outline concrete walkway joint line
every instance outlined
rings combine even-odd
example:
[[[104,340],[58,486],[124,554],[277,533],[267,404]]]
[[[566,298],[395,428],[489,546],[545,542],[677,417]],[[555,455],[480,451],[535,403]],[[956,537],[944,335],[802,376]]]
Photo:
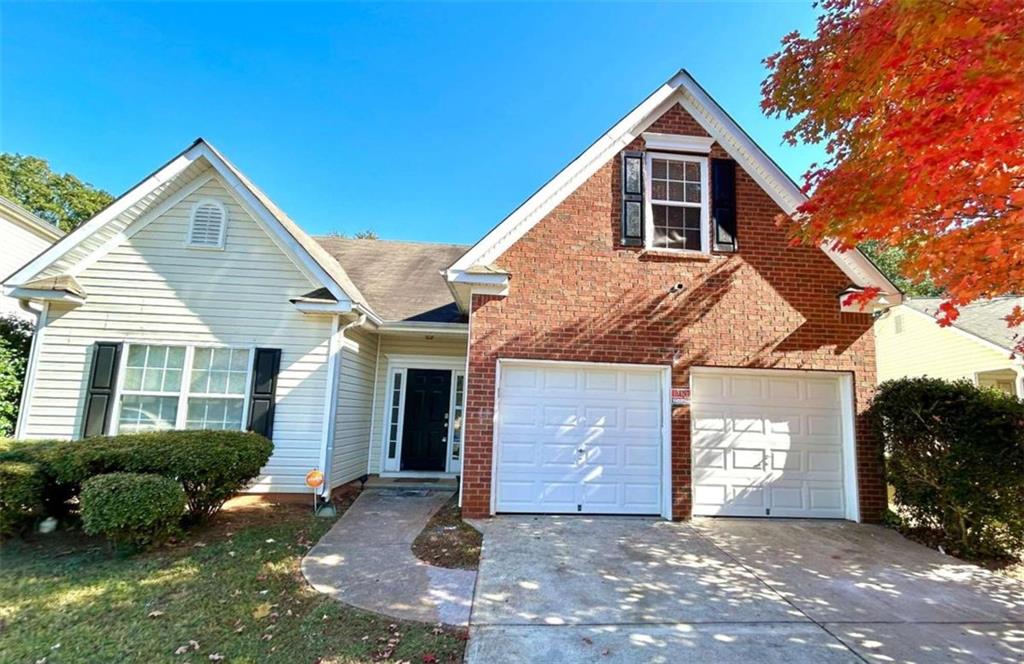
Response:
[[[434,567],[420,560],[412,553],[411,545],[433,514],[451,498],[452,492],[393,489],[365,490],[335,524],[307,554],[300,565],[303,575],[316,590],[344,603],[398,619],[458,626],[468,625],[476,577],[476,571]]]

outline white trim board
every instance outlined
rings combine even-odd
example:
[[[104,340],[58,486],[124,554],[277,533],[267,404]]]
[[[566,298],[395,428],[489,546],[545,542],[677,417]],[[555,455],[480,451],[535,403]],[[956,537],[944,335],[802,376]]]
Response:
[[[451,283],[465,278],[466,271],[474,266],[491,264],[605,164],[649,128],[653,122],[674,105],[679,104],[700,123],[787,214],[792,214],[807,197],[685,70],[681,70],[649,96],[489,232],[448,268],[445,275]],[[900,296],[898,289],[858,250],[839,252],[826,243],[821,248],[858,287],[875,286],[898,300]]]

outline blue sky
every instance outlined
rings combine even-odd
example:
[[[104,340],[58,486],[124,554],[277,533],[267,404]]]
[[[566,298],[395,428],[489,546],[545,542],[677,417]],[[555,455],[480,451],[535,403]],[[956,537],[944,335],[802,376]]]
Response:
[[[4,3],[0,21],[0,150],[38,156],[118,195],[199,136],[209,139],[309,232],[374,230],[384,238],[472,243],[679,68],[685,67],[795,179],[823,153],[816,146],[786,147],[780,142],[787,123],[764,118],[759,109],[762,59],[774,51],[787,31],[813,29],[814,12],[809,1],[788,3],[582,4],[446,4],[236,3],[128,4]]]

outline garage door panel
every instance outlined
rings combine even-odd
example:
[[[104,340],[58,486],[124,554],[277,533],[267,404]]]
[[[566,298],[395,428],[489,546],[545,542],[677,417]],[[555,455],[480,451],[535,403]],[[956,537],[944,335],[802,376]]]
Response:
[[[693,384],[692,422],[694,513],[742,516],[796,516],[843,517],[845,512],[843,428],[839,381],[836,377],[748,375],[723,373],[719,375],[694,375]]]
[[[643,396],[654,398],[660,398],[661,392],[661,377],[659,373],[655,371],[637,371],[624,374],[624,387],[626,392],[632,395]]]
[[[576,511],[578,486],[576,482],[553,481],[538,479],[527,481],[509,481],[505,480],[497,482],[497,494],[503,505],[507,505],[509,510],[530,511],[541,500],[553,512],[571,513]]]
[[[741,376],[731,378],[726,382],[727,388],[726,393],[733,401],[738,400],[749,402],[756,402],[761,400],[764,395],[764,379],[753,376]]]
[[[662,395],[660,370],[577,365],[573,366],[502,364],[498,409],[498,454],[496,472],[496,510],[510,512],[570,512],[628,514],[656,514],[661,511],[662,425]],[[573,499],[567,499],[566,486],[576,487]],[[529,444],[532,456],[514,448]],[[504,380],[512,366],[513,384]],[[533,409],[532,417],[517,409]],[[510,423],[506,413],[516,412]],[[514,450],[510,458],[505,453],[510,447]]]

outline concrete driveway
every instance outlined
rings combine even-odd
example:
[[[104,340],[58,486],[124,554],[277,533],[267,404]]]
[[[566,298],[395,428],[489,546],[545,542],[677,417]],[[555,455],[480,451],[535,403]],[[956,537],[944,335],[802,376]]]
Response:
[[[479,524],[486,536],[470,620],[471,632],[467,663],[534,662],[787,662],[1024,662],[1024,585],[934,552],[881,527],[829,521],[705,519],[683,525],[634,517],[498,517]]]

